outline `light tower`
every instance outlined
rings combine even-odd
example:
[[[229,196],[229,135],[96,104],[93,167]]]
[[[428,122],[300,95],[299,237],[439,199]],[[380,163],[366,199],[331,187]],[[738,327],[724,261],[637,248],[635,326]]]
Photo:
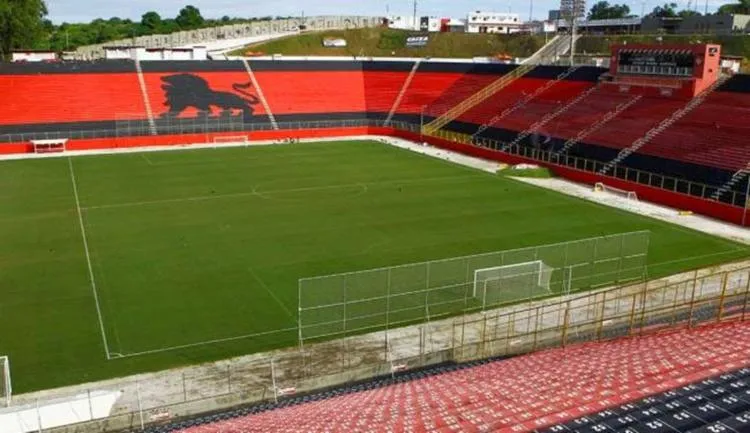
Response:
[[[570,43],[570,65],[574,66],[575,44],[577,25],[577,21],[585,16],[586,10],[586,0],[561,0],[560,7],[561,17],[569,23],[570,33],[571,38]]]

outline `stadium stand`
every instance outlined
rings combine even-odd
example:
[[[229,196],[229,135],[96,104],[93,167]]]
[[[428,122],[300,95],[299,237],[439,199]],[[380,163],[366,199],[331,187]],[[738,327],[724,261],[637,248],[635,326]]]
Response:
[[[151,114],[146,109],[134,62],[63,63],[57,64],[5,64],[0,67],[0,87],[9,98],[0,111],[0,146],[10,152],[29,151],[32,146],[18,147],[7,143],[30,143],[30,139],[120,137],[138,132],[167,133],[162,119],[174,118],[184,122],[186,132],[201,132],[189,123],[201,124],[207,119],[221,120],[232,119],[252,130],[269,129],[272,116],[282,126],[291,122],[330,122],[346,120],[368,121],[372,127],[389,119],[388,126],[407,123],[418,130],[421,119],[425,125],[443,116],[447,110],[515,70],[514,65],[424,61],[415,68],[415,62],[393,61],[273,61],[249,60],[246,65],[240,61],[210,62],[142,62],[141,67]],[[686,101],[656,94],[636,96],[598,83],[606,71],[602,68],[537,66],[507,83],[493,95],[466,109],[440,129],[482,139],[490,139],[605,164],[614,161],[618,154],[685,105]],[[611,176],[624,176],[622,169],[635,169],[676,179],[656,184],[663,189],[671,185],[681,193],[722,200],[735,206],[743,206],[746,181],[742,171],[750,161],[745,118],[750,114],[750,78],[739,74],[724,83],[701,104],[621,160]],[[131,121],[149,121],[151,129],[137,128],[118,130],[118,122]],[[679,179],[706,186],[674,186]],[[585,94],[580,102],[566,108],[566,103]],[[532,130],[528,129],[546,116],[548,120]],[[256,79],[254,85],[248,72],[250,65]],[[261,102],[256,86],[266,98]]]
[[[423,371],[288,400],[153,428],[151,432],[211,433],[228,431],[259,432],[410,431],[414,432],[531,431],[605,431],[662,432],[686,431],[674,427],[700,429],[712,424],[747,425],[746,418],[736,419],[750,409],[750,321],[706,325],[596,343],[586,343],[500,360],[488,360],[459,365],[446,365]]]

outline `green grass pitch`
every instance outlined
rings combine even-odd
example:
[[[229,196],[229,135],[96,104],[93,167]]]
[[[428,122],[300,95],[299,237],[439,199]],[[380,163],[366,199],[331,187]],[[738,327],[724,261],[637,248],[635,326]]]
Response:
[[[424,156],[371,141],[265,146],[12,161],[0,162],[0,355],[10,355],[15,393],[206,361],[296,344],[297,282],[299,278],[501,250],[645,229],[651,231],[649,274],[655,276],[748,256],[748,249],[738,244]],[[96,289],[92,290],[82,234],[86,235]],[[71,173],[75,176],[84,229],[82,233]],[[106,360],[102,334],[115,358]],[[103,325],[101,329],[93,293],[97,293]],[[206,345],[200,342],[260,334]],[[158,352],[177,345],[185,348]]]

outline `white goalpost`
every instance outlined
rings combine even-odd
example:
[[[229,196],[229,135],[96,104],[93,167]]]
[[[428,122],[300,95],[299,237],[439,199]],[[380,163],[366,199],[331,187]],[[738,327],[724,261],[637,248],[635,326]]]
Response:
[[[521,298],[530,298],[551,294],[550,283],[554,268],[539,260],[528,262],[476,269],[474,275],[473,296],[481,302],[483,308]]]
[[[247,135],[238,135],[234,136],[219,136],[213,137],[213,142],[215,145],[226,144],[240,144],[249,145],[250,141]]]
[[[625,198],[629,200],[638,201],[637,192],[624,190],[622,189],[607,185],[601,182],[597,182],[594,186],[594,192],[603,192],[619,196]]]
[[[6,356],[0,356],[0,374],[3,376],[0,380],[0,398],[2,398],[2,404],[6,407],[10,406],[11,401],[12,389],[10,371],[10,367],[9,358]]]

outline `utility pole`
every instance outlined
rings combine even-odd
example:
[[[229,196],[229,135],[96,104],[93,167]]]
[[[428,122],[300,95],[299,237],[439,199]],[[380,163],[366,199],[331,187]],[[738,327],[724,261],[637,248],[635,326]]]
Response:
[[[415,28],[415,30],[419,30],[419,26],[417,22],[417,0],[414,0],[413,3],[413,24]]]
[[[529,21],[530,23],[533,19],[533,0],[530,0],[530,6],[529,17]]]

